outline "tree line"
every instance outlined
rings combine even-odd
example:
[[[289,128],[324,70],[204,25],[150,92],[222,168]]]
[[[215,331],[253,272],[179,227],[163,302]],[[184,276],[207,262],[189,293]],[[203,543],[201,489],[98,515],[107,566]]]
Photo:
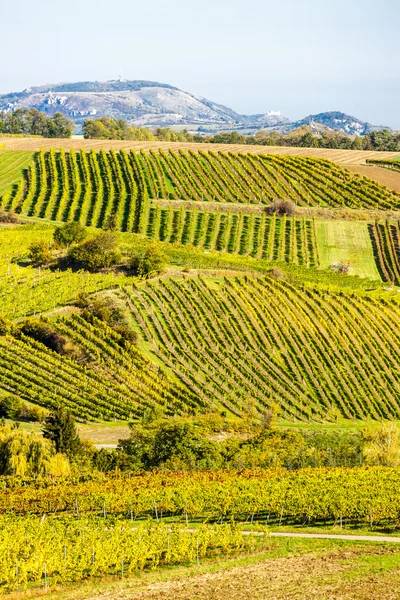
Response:
[[[9,135],[20,135],[39,136],[47,138],[70,138],[75,128],[74,122],[66,117],[60,112],[55,113],[52,117],[48,117],[45,113],[35,109],[21,108],[14,111],[0,111],[0,135],[4,134]]]
[[[245,135],[235,131],[225,131],[212,135],[205,135],[201,133],[192,134],[186,129],[175,131],[169,128],[160,127],[153,129],[131,125],[126,120],[104,117],[96,119],[86,119],[83,124],[83,134],[85,139],[96,139],[142,141],[156,141],[256,145],[327,148],[334,149],[345,149],[387,151],[400,151],[400,132],[392,132],[388,130],[374,131],[361,136],[352,136],[339,132],[327,130],[320,133],[314,133],[309,126],[305,126],[287,133],[276,131],[261,130],[251,135]],[[16,135],[39,136],[47,138],[69,138],[74,133],[75,123],[59,112],[50,117],[36,109],[21,108],[14,111],[0,111],[0,135]]]
[[[131,126],[128,122],[122,119],[118,120],[107,117],[96,119],[86,119],[83,125],[83,132],[85,139],[130,140],[135,141],[161,141],[252,145],[306,147],[364,150],[391,151],[400,151],[400,132],[392,132],[388,130],[374,131],[361,136],[351,136],[343,133],[326,130],[321,133],[313,133],[309,126],[304,126],[291,132],[285,133],[264,130],[257,132],[253,135],[245,135],[235,131],[227,131],[212,135],[192,134],[185,129],[179,132],[174,131],[169,128],[158,128],[154,130],[144,127]]]

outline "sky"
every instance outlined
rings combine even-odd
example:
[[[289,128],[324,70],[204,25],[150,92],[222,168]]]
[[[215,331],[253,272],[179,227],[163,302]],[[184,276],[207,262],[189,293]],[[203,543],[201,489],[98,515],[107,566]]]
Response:
[[[121,72],[126,79],[140,79],[163,82],[229,107],[241,114],[254,114],[277,109],[293,121],[311,114],[333,110],[342,111],[377,125],[388,125],[400,131],[400,36],[398,30],[400,19],[400,1],[395,0],[204,0],[193,2],[189,0],[71,0],[62,3],[51,0],[14,0],[2,3],[1,20],[3,24],[0,40],[0,93],[20,91],[26,87],[46,83],[117,79]]]

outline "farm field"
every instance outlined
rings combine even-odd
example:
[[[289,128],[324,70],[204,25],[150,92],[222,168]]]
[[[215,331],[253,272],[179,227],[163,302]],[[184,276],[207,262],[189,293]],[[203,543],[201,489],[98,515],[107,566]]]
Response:
[[[26,169],[33,158],[34,154],[33,152],[28,152],[24,151],[18,152],[18,151],[9,153],[1,151],[1,144],[0,147],[0,196],[13,184],[18,182],[22,177],[24,169]]]
[[[372,455],[368,440],[396,432],[400,421],[400,263],[399,196],[393,190],[342,168],[355,158],[344,152],[332,159],[300,153],[254,151],[197,147],[194,151],[166,148],[136,152],[99,145],[91,151],[62,149],[0,152],[1,212],[15,210],[24,222],[0,225],[0,409],[14,398],[44,418],[61,405],[78,421],[77,431],[84,443],[81,458],[60,458],[55,476],[44,458],[34,474],[18,459],[0,477],[0,588],[14,600],[43,595],[53,599],[204,598],[248,597],[250,582],[254,599],[313,597],[366,599],[400,589],[399,548],[373,542],[374,533],[397,535],[400,506],[400,477],[394,451]],[[116,264],[100,268],[83,267],[68,261],[68,247],[54,244],[55,227],[75,220],[84,223],[89,240],[107,231],[118,247]],[[158,450],[168,452],[173,427],[204,433],[193,442],[203,455],[170,454],[161,467],[147,466]],[[281,539],[252,533],[277,532],[360,532],[371,537],[371,542],[312,539]],[[40,439],[44,423],[30,417],[13,430],[11,414],[0,426],[0,448],[8,448],[5,436]],[[161,252],[165,265],[145,280],[134,264],[149,252]],[[281,216],[266,210],[274,200],[292,200],[298,212]],[[167,437],[152,450],[151,436],[162,421]],[[35,263],[30,250],[38,245],[49,252],[45,261]],[[330,269],[342,263],[350,267],[343,273]],[[110,315],[116,313],[123,326],[113,324]],[[146,450],[140,459],[134,454],[142,444]],[[44,329],[48,337],[34,337]]]
[[[372,244],[376,258],[376,262],[378,270],[383,280],[393,283],[400,283],[400,229],[399,222],[386,220],[384,223],[375,223],[368,226]]]
[[[362,209],[398,210],[400,206],[400,195],[370,179],[354,175],[332,162],[324,159],[301,157],[205,152],[162,151],[149,153],[104,151],[57,152],[53,150],[37,153],[24,174],[0,199],[1,204],[5,210],[15,210],[23,215],[59,221],[80,220],[83,224],[98,227],[108,226],[111,218],[114,229],[144,233],[148,225],[151,202],[158,199],[174,201],[206,202],[226,204],[269,205],[276,199],[287,199],[299,206]]]
[[[202,558],[198,565],[194,560],[183,565],[144,571],[139,577],[126,573],[123,578],[116,576],[107,580],[92,579],[78,586],[72,583],[64,587],[58,585],[56,589],[48,589],[45,596],[52,600],[162,600],[173,596],[183,600],[194,597],[198,598],[222,600],[232,596],[232,581],[235,581],[235,598],[248,598],[249,581],[256,600],[272,599],[291,600],[298,597],[298,589],[303,590],[311,598],[319,598],[321,593],[325,594],[324,598],[357,600],[374,599],[372,593],[378,591],[381,597],[390,598],[395,596],[386,595],[399,590],[399,551],[396,546],[374,542],[362,543],[333,540],[281,539],[269,538],[262,549],[252,553],[235,553]],[[31,588],[28,596],[32,598],[43,598],[43,592],[38,589],[37,593]],[[13,600],[23,597],[23,593],[13,592]]]
[[[356,172],[362,175],[372,179],[389,188],[397,192],[400,192],[400,172],[398,172],[381,167],[372,165],[365,166],[361,165],[346,164],[346,168],[352,172]]]
[[[266,280],[242,278],[213,279],[190,277],[186,279],[168,279],[138,287],[137,291],[123,285],[116,293],[127,306],[139,338],[139,345],[121,349],[122,337],[100,322],[90,325],[76,313],[61,313],[53,326],[93,358],[93,370],[88,370],[28,339],[0,338],[3,355],[0,368],[0,385],[21,397],[48,408],[57,400],[62,401],[80,418],[128,419],[149,403],[158,405],[169,413],[190,411],[225,410],[234,415],[242,415],[247,409],[247,398],[251,396],[257,411],[263,411],[272,399],[280,405],[284,417],[297,420],[327,420],[334,409],[347,418],[399,418],[398,362],[388,348],[397,348],[400,333],[397,329],[400,307],[395,289],[392,303],[388,304],[373,292],[358,295],[312,290],[303,291],[298,287]],[[371,341],[368,347],[358,345],[367,335]],[[388,347],[380,348],[380,339],[385,339]],[[359,323],[360,313],[368,317]],[[312,315],[313,323],[309,322],[307,315]],[[95,358],[102,358],[96,367]]]
[[[377,265],[376,265],[373,246],[367,224],[360,222],[355,222],[337,221],[331,220],[326,222],[318,220],[316,223],[316,234],[318,242],[320,266],[324,269],[328,268],[332,265],[349,262],[350,264],[349,272],[354,275],[370,278],[373,280],[379,280],[380,276]]]
[[[43,148],[48,149],[54,148],[59,150],[63,148],[66,150],[83,148],[87,150],[91,149],[108,151],[112,149],[118,150],[123,149],[142,150],[165,150],[172,149],[176,151],[181,150],[205,151],[262,154],[275,154],[293,156],[310,156],[327,159],[341,164],[354,165],[364,164],[367,159],[388,159],[393,160],[399,157],[400,153],[392,152],[345,150],[314,148],[299,148],[293,147],[221,144],[200,144],[184,142],[147,142],[141,141],[137,142],[112,140],[99,140],[79,138],[63,139],[25,138],[0,137],[0,145],[9,150],[36,152]]]

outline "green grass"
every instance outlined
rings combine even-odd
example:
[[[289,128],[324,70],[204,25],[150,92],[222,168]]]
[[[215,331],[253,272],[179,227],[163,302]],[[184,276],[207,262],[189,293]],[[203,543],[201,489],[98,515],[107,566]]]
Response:
[[[343,221],[316,221],[316,232],[320,256],[320,262],[323,269],[329,268],[331,265],[350,261],[350,274],[365,278],[369,278],[375,280],[380,280],[379,272],[376,266],[373,249],[368,230],[367,223],[363,222]]]
[[[22,176],[24,171],[32,160],[35,153],[30,152],[7,151],[0,151],[0,196],[4,194],[12,185],[18,183]]]

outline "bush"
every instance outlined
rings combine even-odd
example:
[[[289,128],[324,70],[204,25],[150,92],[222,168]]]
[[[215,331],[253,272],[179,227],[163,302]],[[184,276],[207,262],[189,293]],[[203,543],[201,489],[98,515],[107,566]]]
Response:
[[[0,223],[9,224],[17,224],[22,222],[19,218],[14,212],[15,211],[10,211],[6,212],[3,208],[0,208]]]
[[[5,317],[1,316],[0,317],[0,335],[2,336],[10,334],[12,335],[16,332],[16,327],[14,323],[10,320]]]
[[[134,257],[131,264],[131,267],[135,272],[137,276],[142,278],[147,279],[160,273],[165,269],[166,261],[166,256],[157,244],[150,244],[143,255]]]
[[[28,404],[16,396],[8,395],[0,399],[0,418],[7,418],[16,421],[43,421],[47,414],[45,410],[38,406]]]
[[[28,255],[29,259],[34,265],[39,266],[50,262],[52,257],[49,245],[45,240],[40,240],[35,242],[34,242],[29,246]]]
[[[273,201],[273,203],[265,210],[269,214],[276,214],[279,216],[293,216],[296,212],[296,204],[291,200],[278,199]]]
[[[68,258],[73,265],[92,271],[110,267],[120,261],[120,253],[118,249],[118,239],[116,235],[107,231],[98,235],[94,238],[88,240],[71,248],[68,253]]]
[[[70,342],[48,323],[38,319],[30,318],[25,320],[19,325],[18,332],[23,334],[41,343],[51,350],[59,354],[64,355],[68,354],[70,349]]]
[[[86,238],[87,234],[86,228],[78,222],[68,222],[61,226],[56,228],[53,235],[53,238],[57,245],[63,247],[68,247],[74,243],[80,243]]]
[[[84,309],[83,316],[89,322],[93,321],[93,316],[106,323],[122,336],[124,342],[136,343],[137,339],[137,334],[132,330],[128,311],[125,304],[113,294],[90,296],[86,294],[81,294],[76,301],[76,305]]]

